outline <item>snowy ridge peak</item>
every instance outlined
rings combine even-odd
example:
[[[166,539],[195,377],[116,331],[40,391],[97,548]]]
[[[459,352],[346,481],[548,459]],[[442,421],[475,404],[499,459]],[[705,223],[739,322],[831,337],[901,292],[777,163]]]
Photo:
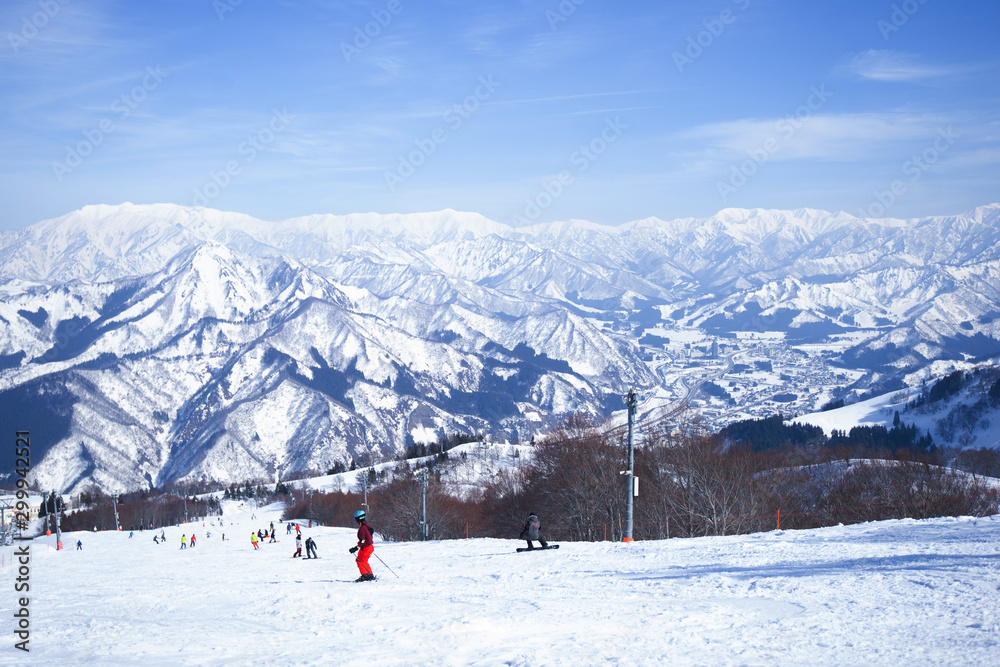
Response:
[[[427,246],[446,240],[463,240],[479,238],[491,234],[500,234],[511,231],[509,226],[491,220],[479,214],[445,209],[437,212],[402,214],[385,214],[369,213],[342,215],[322,214],[289,219],[277,225],[276,229],[285,234],[293,230],[311,233],[338,243],[342,246],[350,245],[362,238],[391,239]]]
[[[44,415],[43,421],[60,425],[36,471],[53,488],[74,488],[90,481],[134,488],[145,481],[206,477],[238,479],[317,469],[356,457],[396,454],[415,432],[481,432],[512,441],[543,432],[573,413],[602,418],[619,407],[621,385],[674,397],[679,388],[669,369],[697,367],[699,339],[735,346],[743,333],[771,333],[793,345],[834,346],[853,373],[896,379],[940,361],[994,354],[1000,347],[999,205],[980,206],[972,215],[898,220],[861,220],[847,214],[812,210],[725,209],[714,216],[667,221],[653,217],[614,227],[575,219],[516,229],[473,213],[450,210],[407,214],[314,215],[273,222],[207,208],[124,204],[88,207],[0,238],[0,386],[7,390],[0,408],[55,395],[70,412]]]

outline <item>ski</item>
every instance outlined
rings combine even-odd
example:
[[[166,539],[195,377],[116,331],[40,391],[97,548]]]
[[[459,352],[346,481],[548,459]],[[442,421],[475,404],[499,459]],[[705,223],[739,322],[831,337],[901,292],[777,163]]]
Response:
[[[541,551],[542,550],[558,549],[560,545],[556,544],[557,545],[549,545],[543,548],[541,547],[531,549],[527,548],[517,548],[515,552]]]

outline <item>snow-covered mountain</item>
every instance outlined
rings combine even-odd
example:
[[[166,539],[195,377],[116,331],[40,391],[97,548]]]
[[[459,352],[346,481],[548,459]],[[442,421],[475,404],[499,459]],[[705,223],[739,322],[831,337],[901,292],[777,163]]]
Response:
[[[0,237],[0,386],[4,423],[33,433],[32,473],[46,488],[69,489],[93,481],[113,490],[199,477],[229,480],[327,468],[337,461],[373,459],[399,450],[417,433],[480,432],[508,440],[525,439],[577,411],[599,417],[620,408],[623,385],[653,391],[663,380],[645,360],[639,338],[662,322],[677,322],[724,338],[736,331],[780,331],[794,341],[821,341],[828,335],[866,331],[840,360],[886,381],[942,360],[1000,353],[1000,204],[983,206],[965,215],[908,220],[861,220],[844,213],[726,209],[709,218],[666,221],[652,218],[614,227],[575,220],[516,229],[475,214],[450,211],[403,215],[317,215],[270,223],[240,214],[164,204],[93,206]]]

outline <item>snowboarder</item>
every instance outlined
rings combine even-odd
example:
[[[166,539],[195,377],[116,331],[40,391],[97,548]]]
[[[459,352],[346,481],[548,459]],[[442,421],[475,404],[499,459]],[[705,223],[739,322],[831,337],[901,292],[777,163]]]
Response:
[[[299,533],[296,538],[295,542],[296,546],[296,550],[292,557],[300,557],[302,550],[302,540],[301,533]]]
[[[255,533],[251,532],[251,542],[254,549],[255,551],[259,548],[257,535]]]
[[[528,550],[534,550],[533,541],[538,541],[543,549],[547,548],[547,542],[539,535],[540,527],[540,521],[535,513],[531,512],[528,517],[525,525],[520,534],[520,538],[526,540]]]
[[[356,561],[361,575],[356,582],[371,581],[375,579],[368,561],[374,550],[373,541],[373,534],[371,528],[366,521],[366,513],[363,509],[354,513],[355,520],[359,524],[358,535],[358,544],[350,549],[350,553],[357,553]]]
[[[270,534],[270,538],[269,543],[272,543],[277,542],[275,532],[273,528],[272,529]]]
[[[187,547],[187,541],[186,534],[182,534],[181,545],[180,549],[186,549]]]
[[[307,559],[312,558],[319,558],[316,554],[316,548],[314,540],[310,537],[305,540]]]
[[[262,531],[259,529],[257,532],[257,536],[259,541],[262,541],[264,537]]]
[[[154,535],[153,541],[155,542],[153,543],[159,544],[159,540],[158,536]]]

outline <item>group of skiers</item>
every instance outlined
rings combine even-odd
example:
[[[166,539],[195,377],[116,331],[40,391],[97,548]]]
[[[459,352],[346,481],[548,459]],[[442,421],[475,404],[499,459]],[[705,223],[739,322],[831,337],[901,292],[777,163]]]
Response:
[[[306,559],[318,558],[315,541],[309,536],[305,541],[305,545],[307,554]],[[293,557],[302,557],[302,548],[303,544],[301,531],[297,531],[295,542],[297,548],[293,554]]]
[[[356,562],[360,575],[356,582],[372,581],[376,579],[369,563],[369,559],[374,554],[373,531],[367,520],[366,510],[359,510],[354,513],[354,519],[358,525],[357,544],[349,549],[350,554],[356,554]],[[535,550],[533,542],[538,541],[541,549],[549,548],[547,541],[540,534],[540,522],[535,512],[530,512],[526,522],[519,536],[527,542],[527,550]],[[269,530],[259,530],[251,533],[251,543],[254,550],[259,549],[259,545],[266,537],[270,537],[270,542],[277,542],[274,523],[270,522]],[[300,527],[297,523],[288,522],[286,534],[290,533],[293,527],[296,531],[294,558],[302,556],[303,539]],[[318,558],[315,541],[309,536],[304,543],[306,550],[306,559]],[[193,532],[189,542],[186,534],[182,534],[180,549],[186,549],[189,543],[192,548],[196,547],[197,537]],[[160,534],[152,539],[158,544],[166,541],[165,531],[161,529]],[[78,541],[77,549],[82,550],[82,542]],[[210,537],[210,532],[206,532],[206,537]],[[226,541],[223,533],[222,540]]]
[[[276,530],[272,521],[268,529],[259,530],[255,533],[251,531],[251,543],[254,550],[259,549],[259,545],[263,543],[265,539],[269,538],[269,543],[277,542],[276,535]],[[302,557],[303,538],[299,525],[291,522],[287,524],[286,534],[290,534],[293,527],[296,531],[295,545],[296,547],[293,557]],[[305,539],[306,555],[307,559],[318,558],[315,541],[310,537]]]
[[[358,544],[348,550],[351,554],[357,554],[356,561],[361,576],[355,581],[373,581],[375,577],[368,562],[374,551],[373,538],[373,532],[366,520],[366,511],[360,510],[354,513],[354,518],[358,525]],[[295,550],[292,557],[302,557],[302,549],[305,545],[306,553],[305,559],[318,558],[315,540],[311,537],[307,537],[304,541],[299,524],[289,522],[287,527],[286,534],[290,533],[293,527],[296,531]],[[251,532],[251,543],[254,549],[258,549],[259,545],[268,534],[274,542],[275,529],[272,521],[270,528],[270,532],[264,531]]]

